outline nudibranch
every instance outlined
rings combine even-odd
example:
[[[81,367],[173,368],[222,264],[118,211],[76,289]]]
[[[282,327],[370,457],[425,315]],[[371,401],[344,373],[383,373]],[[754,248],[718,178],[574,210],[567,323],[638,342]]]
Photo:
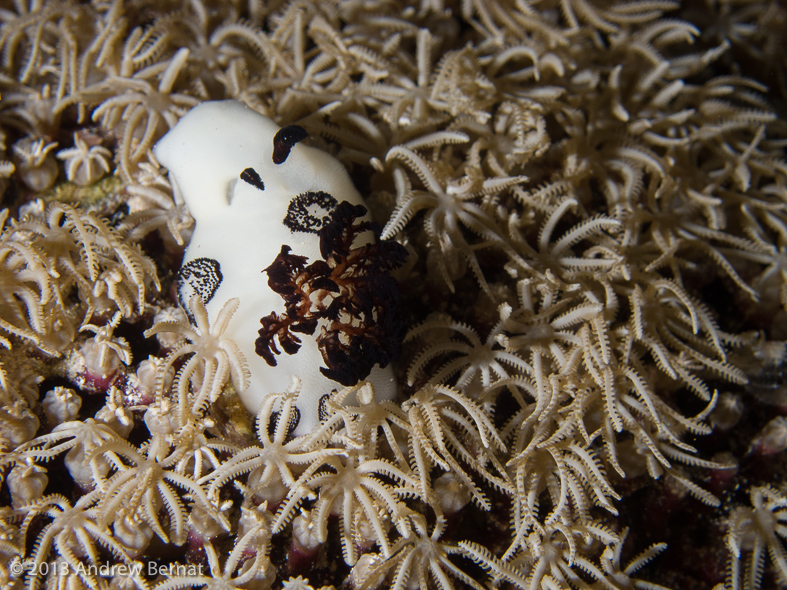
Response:
[[[362,199],[341,163],[329,154],[301,143],[308,133],[296,125],[282,127],[237,101],[207,101],[190,110],[154,147],[155,157],[168,169],[196,223],[178,278],[178,299],[184,309],[192,296],[200,296],[212,323],[226,300],[237,296],[240,304],[224,334],[234,340],[248,361],[252,377],[247,388],[238,393],[247,409],[255,415],[267,394],[285,391],[295,375],[301,380],[301,392],[296,402],[300,415],[294,434],[307,434],[319,421],[321,400],[332,391],[366,378],[373,383],[377,399],[391,399],[396,389],[390,362],[397,346],[398,330],[391,306],[396,304],[397,287],[389,272],[404,261],[403,248],[395,243],[376,243],[375,230]]]

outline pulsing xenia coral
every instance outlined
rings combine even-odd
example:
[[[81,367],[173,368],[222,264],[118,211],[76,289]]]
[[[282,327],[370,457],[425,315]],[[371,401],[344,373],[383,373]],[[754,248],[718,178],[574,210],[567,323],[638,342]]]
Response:
[[[367,244],[353,249],[353,244],[364,231],[379,231],[378,225],[367,221],[356,222],[367,213],[364,207],[343,201],[334,210],[329,221],[319,230],[321,258],[307,265],[307,257],[290,254],[290,247],[285,245],[275,260],[265,271],[269,275],[268,285],[285,300],[285,314],[273,312],[261,319],[262,326],[256,344],[256,352],[274,367],[278,353],[275,338],[287,354],[295,354],[301,348],[301,340],[293,332],[312,335],[319,326],[320,332],[317,341],[325,366],[319,369],[323,375],[346,386],[354,385],[367,377],[374,365],[387,366],[396,353],[401,329],[397,315],[398,287],[390,272],[404,263],[408,253],[400,244],[389,241]]]
[[[772,80],[786,81],[777,1],[467,0],[226,2],[113,0],[109,2],[14,2],[0,8],[0,188],[4,189],[0,259],[0,525],[0,584],[29,587],[170,589],[208,586],[270,588],[531,588],[767,588],[784,582],[785,450],[762,442],[783,425],[787,283],[787,172],[784,123],[769,104],[775,93],[740,73],[778,68]],[[169,565],[203,565],[199,575],[78,576],[76,565],[143,563],[154,557]],[[390,272],[407,250],[399,308],[413,328],[394,363],[389,338],[395,332]],[[373,240],[372,218],[401,246]],[[75,190],[107,169],[116,179]],[[18,577],[13,558],[41,566]],[[55,200],[88,192],[92,205]],[[55,564],[69,564],[69,575],[53,576]],[[71,137],[90,138],[70,152]]]
[[[125,243],[122,234],[112,230],[107,222],[93,213],[87,213],[59,203],[46,208],[40,215],[32,214],[10,222],[2,235],[2,249],[9,275],[18,274],[17,280],[9,280],[10,291],[5,293],[7,305],[3,328],[46,349],[41,339],[42,333],[55,327],[50,320],[47,327],[43,317],[59,316],[59,309],[45,306],[62,305],[74,288],[86,307],[81,319],[84,325],[96,316],[112,315],[117,312],[124,318],[143,310],[145,297],[151,286],[158,289],[158,280],[152,261],[143,255],[136,245]],[[16,301],[8,296],[16,292]]]
[[[753,508],[738,506],[730,513],[727,523],[726,543],[730,551],[726,583],[726,588],[750,590],[759,587],[763,574],[766,554],[769,556],[780,584],[787,584],[787,553],[783,541],[787,536],[787,496],[784,491],[770,486],[757,486],[749,489],[749,498]],[[745,559],[747,562],[742,571],[741,564]],[[725,587],[720,584],[718,590]]]

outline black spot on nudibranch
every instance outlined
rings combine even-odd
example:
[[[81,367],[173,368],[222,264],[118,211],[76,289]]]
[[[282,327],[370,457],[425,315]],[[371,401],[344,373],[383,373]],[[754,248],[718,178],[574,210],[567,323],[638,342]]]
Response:
[[[292,407],[290,413],[285,436],[290,437],[300,421],[301,417],[301,411],[296,407]],[[271,415],[268,426],[268,435],[272,440],[275,436],[275,432],[280,418],[280,412],[275,411],[271,413]]]
[[[288,211],[283,223],[293,232],[297,231],[317,234],[330,220],[333,212],[337,205],[337,200],[329,194],[323,191],[307,191],[293,198],[288,207]]]
[[[325,394],[320,397],[318,405],[318,417],[320,422],[323,422],[327,420],[329,415],[329,411],[327,405],[330,399],[330,394]]]
[[[188,302],[194,295],[198,295],[205,305],[210,301],[219,287],[223,279],[219,262],[214,259],[204,257],[195,259],[182,266],[177,275],[178,302],[181,306],[190,316]]]
[[[274,164],[281,164],[286,161],[292,148],[299,142],[306,138],[308,135],[307,131],[302,127],[297,125],[290,125],[280,129],[275,135],[273,139],[273,149],[272,160]]]
[[[263,182],[259,175],[253,168],[250,167],[243,170],[240,175],[240,179],[260,190],[264,192],[265,187]]]

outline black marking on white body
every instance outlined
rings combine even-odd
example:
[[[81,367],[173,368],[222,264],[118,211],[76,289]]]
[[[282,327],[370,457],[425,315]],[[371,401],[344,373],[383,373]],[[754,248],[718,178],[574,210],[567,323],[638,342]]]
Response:
[[[223,278],[218,260],[202,257],[193,260],[182,266],[177,275],[177,287],[179,304],[187,312],[193,324],[194,320],[189,311],[189,300],[197,294],[205,305],[210,301],[221,284]]]
[[[262,191],[266,190],[264,184],[258,173],[252,168],[250,167],[243,170],[240,175],[240,179]]]
[[[327,420],[329,416],[329,411],[327,405],[330,400],[331,394],[325,394],[320,397],[318,404],[318,417],[321,423]]]
[[[287,159],[291,150],[296,144],[304,139],[308,136],[308,132],[303,127],[296,125],[289,125],[280,129],[275,135],[273,139],[273,146],[272,159],[273,163],[278,165],[284,163]]]
[[[337,200],[329,194],[323,191],[307,191],[293,198],[289,204],[287,214],[283,222],[292,232],[319,233],[323,226],[329,222],[333,211],[337,205]]]
[[[286,431],[288,439],[292,434],[292,433],[299,424],[301,417],[301,411],[295,404],[291,409]],[[281,412],[275,411],[272,412],[268,427],[268,434],[270,438],[274,438]]]

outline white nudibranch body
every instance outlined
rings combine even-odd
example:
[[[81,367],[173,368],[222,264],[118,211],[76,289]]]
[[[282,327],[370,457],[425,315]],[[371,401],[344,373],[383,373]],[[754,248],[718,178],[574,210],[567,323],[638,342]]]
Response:
[[[296,329],[300,345],[293,353],[275,351],[274,366],[257,352],[255,343],[260,336],[261,319],[272,314],[287,318],[285,298],[269,286],[269,274],[265,271],[283,252],[282,246],[289,246],[291,255],[307,257],[307,263],[322,259],[318,230],[328,222],[338,202],[346,201],[353,205],[363,205],[363,201],[340,162],[328,154],[299,142],[307,135],[301,127],[291,126],[280,129],[277,124],[236,101],[204,102],[188,112],[154,148],[155,156],[170,172],[197,224],[179,272],[178,291],[180,305],[186,308],[190,297],[201,296],[212,324],[227,299],[238,297],[240,304],[224,334],[235,341],[248,362],[251,375],[249,386],[238,394],[249,411],[256,414],[266,395],[286,391],[295,375],[301,380],[301,392],[296,403],[301,415],[293,434],[307,434],[319,421],[320,398],[344,385],[324,375],[320,368],[327,363],[317,341],[327,322],[321,320],[312,334]],[[374,384],[377,399],[390,399],[396,391],[392,368],[375,365],[367,378]],[[367,230],[354,245],[374,242],[374,236]]]

